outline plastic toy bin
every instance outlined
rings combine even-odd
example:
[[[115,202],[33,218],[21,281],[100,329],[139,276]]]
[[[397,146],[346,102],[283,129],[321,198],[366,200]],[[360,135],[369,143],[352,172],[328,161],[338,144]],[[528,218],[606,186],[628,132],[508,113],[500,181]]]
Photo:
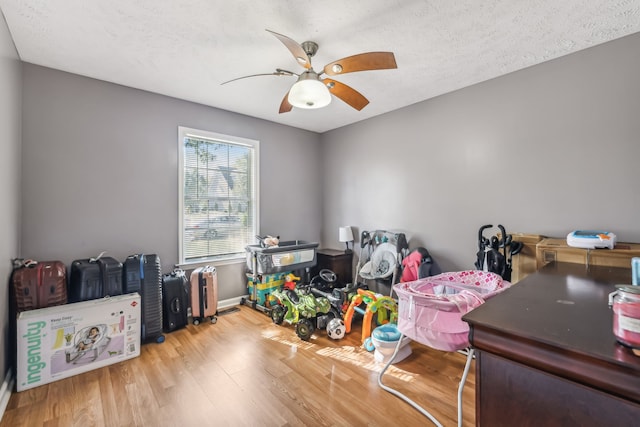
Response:
[[[283,241],[276,247],[264,248],[259,245],[249,245],[246,247],[247,255],[247,269],[254,274],[270,274],[293,271],[312,267],[316,265],[316,251],[319,244],[315,242],[310,242],[299,240]]]
[[[249,297],[250,301],[254,301],[259,305],[270,307],[273,298],[271,295],[274,291],[279,291],[283,289],[286,275],[292,272],[288,271],[274,274],[258,274],[254,277],[253,273],[246,273]]]

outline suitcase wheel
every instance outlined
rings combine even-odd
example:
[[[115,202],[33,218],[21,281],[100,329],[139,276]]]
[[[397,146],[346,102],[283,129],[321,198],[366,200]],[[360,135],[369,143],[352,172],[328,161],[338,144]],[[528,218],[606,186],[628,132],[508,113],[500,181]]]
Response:
[[[196,326],[200,324],[200,319],[196,318],[194,318],[193,321],[193,325],[195,325]]]
[[[166,340],[165,339],[164,335],[159,335],[156,339],[156,343],[162,343]]]
[[[210,319],[211,323],[213,324],[217,323],[217,317],[213,316]]]

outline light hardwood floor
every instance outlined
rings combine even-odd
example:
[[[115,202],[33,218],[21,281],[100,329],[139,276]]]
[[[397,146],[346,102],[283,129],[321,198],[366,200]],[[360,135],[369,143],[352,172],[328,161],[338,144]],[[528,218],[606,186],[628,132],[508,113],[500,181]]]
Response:
[[[284,426],[408,426],[433,425],[429,420],[402,400],[379,387],[376,383],[381,366],[360,344],[360,328],[355,326],[350,334],[340,341],[329,340],[324,331],[316,332],[309,342],[300,341],[291,325],[274,325],[266,315],[244,305],[238,311],[219,316],[217,324],[205,323],[167,334],[164,344],[143,344],[140,357],[12,395],[2,420],[0,427],[31,426]],[[457,388],[466,358],[463,354],[438,351],[411,341],[413,355],[389,369],[383,378],[384,384],[397,389],[426,408],[445,426],[455,426],[457,417]],[[464,392],[464,427],[475,425],[475,362],[473,362]]]

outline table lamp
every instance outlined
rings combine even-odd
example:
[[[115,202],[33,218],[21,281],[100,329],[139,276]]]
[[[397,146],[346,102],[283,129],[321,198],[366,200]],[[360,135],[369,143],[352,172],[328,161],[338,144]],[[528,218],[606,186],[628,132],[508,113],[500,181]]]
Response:
[[[346,248],[345,253],[352,253],[352,251],[349,247],[349,242],[353,242],[354,240],[353,234],[352,230],[350,226],[341,226],[339,229],[339,240],[340,242],[344,242],[346,244]]]

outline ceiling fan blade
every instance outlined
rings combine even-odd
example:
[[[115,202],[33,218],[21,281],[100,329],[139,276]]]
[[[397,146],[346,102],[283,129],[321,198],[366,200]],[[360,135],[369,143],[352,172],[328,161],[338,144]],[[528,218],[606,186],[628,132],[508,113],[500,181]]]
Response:
[[[324,73],[331,76],[353,72],[361,71],[387,69],[392,69],[397,68],[397,66],[393,52],[368,52],[344,58],[327,64],[324,68]]]
[[[220,84],[222,85],[235,81],[242,79],[254,77],[259,76],[269,76],[273,75],[278,76],[292,76],[296,75],[297,76],[298,75],[294,73],[286,70],[280,69],[276,69],[276,71],[271,73],[262,73],[244,76],[236,78],[226,81]]]
[[[280,105],[279,113],[281,114],[283,113],[290,112],[293,108],[291,104],[290,104],[288,100],[289,90],[285,95]]]
[[[347,85],[334,80],[332,79],[326,78],[322,81],[329,89],[331,93],[358,111],[362,110],[369,102],[364,96],[354,89]]]
[[[292,54],[298,63],[307,69],[311,68],[311,63],[310,59],[300,44],[288,37],[278,33],[272,31],[267,29],[266,31],[270,32],[272,34],[282,42]]]

